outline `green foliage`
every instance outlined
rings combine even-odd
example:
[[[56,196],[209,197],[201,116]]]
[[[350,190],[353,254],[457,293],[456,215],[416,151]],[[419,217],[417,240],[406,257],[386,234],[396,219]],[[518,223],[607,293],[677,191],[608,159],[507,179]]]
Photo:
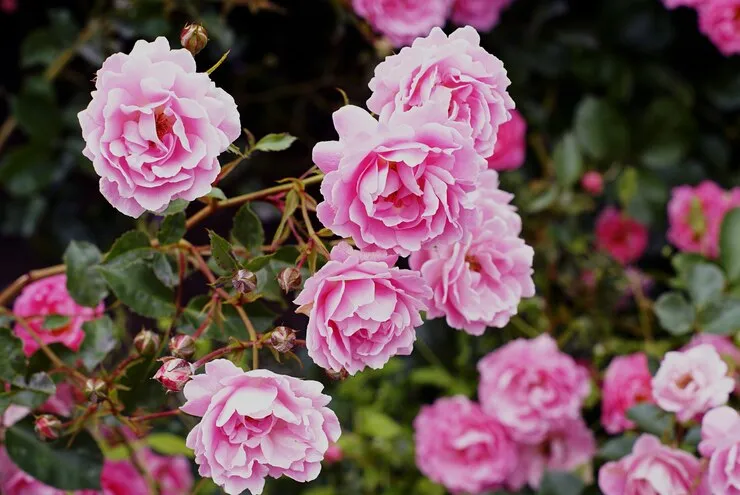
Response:
[[[269,152],[280,151],[288,149],[296,139],[295,137],[287,133],[280,133],[278,134],[268,134],[258,141],[254,146],[253,150]]]
[[[165,217],[158,233],[158,239],[161,245],[175,244],[182,238],[186,231],[186,218],[184,212],[180,212]]]
[[[233,238],[252,253],[261,253],[261,248],[265,242],[265,235],[263,226],[261,221],[257,215],[252,211],[250,203],[245,203],[239,210],[234,218],[234,222],[231,234]]]
[[[79,350],[78,355],[87,370],[91,371],[117,346],[116,333],[113,321],[108,316],[104,316],[95,320],[87,322],[83,324],[83,329],[85,333],[85,337]]]
[[[105,281],[99,271],[97,270],[102,260],[102,255],[97,247],[92,244],[85,242],[71,241],[64,255],[64,262],[66,266],[67,288],[70,294],[75,301],[83,306],[94,307],[108,295]]]
[[[150,265],[140,259],[127,264],[123,265],[119,264],[99,266],[98,270],[114,294],[133,311],[143,316],[154,318],[170,316],[176,310],[173,303],[174,295],[171,289],[164,285],[157,277]]]
[[[675,335],[681,335],[690,332],[693,327],[696,315],[694,308],[689,303],[684,296],[677,292],[669,292],[664,294],[656,301],[654,309],[660,323],[665,330]]]
[[[722,225],[720,239],[720,256],[728,277],[732,283],[740,282],[740,208],[735,208],[728,213],[725,218]]]
[[[638,428],[646,433],[650,433],[659,437],[663,437],[673,425],[673,416],[653,404],[643,403],[631,407],[627,412],[627,417],[636,423]]]

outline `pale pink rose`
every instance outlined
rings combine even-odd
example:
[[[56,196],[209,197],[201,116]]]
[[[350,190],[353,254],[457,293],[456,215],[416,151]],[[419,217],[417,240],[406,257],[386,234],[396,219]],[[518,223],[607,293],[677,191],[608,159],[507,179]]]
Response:
[[[415,38],[429,34],[430,30],[437,26],[444,26],[453,0],[352,0],[352,6],[357,15],[364,18],[377,31],[384,35],[397,47],[411,43]]]
[[[493,154],[487,159],[489,168],[500,171],[511,170],[521,167],[524,163],[526,156],[526,137],[527,125],[522,115],[516,110],[511,110],[511,119],[499,126],[497,135],[495,148]]]
[[[460,26],[470,25],[480,31],[489,31],[499,23],[501,12],[511,5],[514,0],[455,0],[451,18],[452,22]]]
[[[153,42],[138,40],[130,54],[117,53],[109,57],[98,71],[91,103],[78,116],[86,146],[83,152],[92,162],[100,181],[101,194],[117,209],[128,216],[137,217],[145,211],[161,212],[175,199],[190,201],[208,194],[220,170],[218,157],[241,133],[239,115],[233,98],[214,84],[206,73],[197,73],[194,58],[186,49],[171,50],[167,38],[159,37]]]
[[[453,493],[479,494],[498,489],[517,466],[516,446],[510,438],[505,427],[482,411],[479,405],[462,396],[440,398],[432,405],[423,407],[414,421],[416,460],[416,464],[423,474],[432,480],[443,485]]]
[[[740,0],[712,0],[703,2],[698,6],[699,28],[702,33],[709,38],[723,55],[729,56],[740,53],[740,23],[737,22],[740,15]]]
[[[728,367],[714,348],[708,344],[703,344],[685,351],[675,351],[666,353],[652,382],[653,397],[657,405],[666,411],[675,413],[678,419],[684,422],[715,407],[726,404],[730,393],[735,387],[735,381],[727,376]]]
[[[485,159],[493,154],[499,127],[509,120],[514,103],[507,91],[510,82],[502,62],[480,46],[480,37],[473,27],[468,26],[457,30],[448,37],[441,29],[435,28],[427,38],[416,39],[412,46],[402,49],[399,54],[390,56],[376,67],[374,76],[368,85],[373,92],[367,103],[369,109],[380,116],[381,122],[386,122],[393,115],[431,104],[440,105],[445,109],[450,123],[471,130],[477,152]]]
[[[0,419],[0,427],[9,428],[22,419],[30,413],[30,409],[27,407],[14,404],[10,404],[5,411]]]
[[[228,360],[220,359],[207,363],[204,374],[197,375],[183,388],[187,402],[180,408],[188,414],[203,417],[187,437],[186,445],[194,450],[201,477],[209,477],[229,495],[237,495],[248,489],[253,495],[261,494],[267,476],[277,478],[283,475],[300,482],[312,481],[319,475],[322,460],[331,442],[337,441],[341,433],[337,416],[326,406],[332,398],[322,393],[323,387],[320,383],[277,374],[261,369],[244,372]]]
[[[83,307],[76,303],[69,294],[66,287],[66,276],[61,274],[36,281],[26,286],[14,302],[13,309],[14,314],[24,318],[26,322],[45,344],[60,343],[74,351],[78,350],[85,336],[82,326],[85,322],[92,320],[102,315],[104,308],[102,303],[95,308]],[[16,323],[13,329],[16,336],[22,340],[24,354],[29,357],[39,349],[39,345],[22,324]],[[45,317],[49,315],[61,315],[70,317],[68,323],[60,328],[48,329],[43,328]]]
[[[740,365],[740,348],[738,348],[730,337],[707,333],[700,333],[694,335],[690,341],[681,350],[688,350],[703,344],[711,345],[723,358],[729,358],[735,365]]]
[[[550,433],[579,418],[582,405],[590,390],[587,372],[569,356],[559,350],[555,341],[548,335],[544,334],[532,340],[517,339],[492,352],[479,361],[477,366],[481,376],[478,391],[478,396],[484,410],[509,428],[512,435],[519,442],[534,445],[543,442]]]
[[[642,256],[648,245],[648,230],[644,225],[612,207],[607,207],[601,214],[597,220],[595,230],[596,244],[599,249],[605,251],[621,264],[627,265],[637,260]]]
[[[711,495],[706,492],[702,483],[702,470],[699,460],[685,451],[664,446],[656,436],[644,434],[637,439],[631,454],[617,461],[607,463],[599,470],[598,481],[599,488],[606,495]]]
[[[418,272],[394,267],[395,257],[384,254],[359,251],[343,242],[332,248],[330,261],[305,282],[304,289],[293,302],[303,307],[298,311],[310,311],[306,335],[306,347],[309,355],[318,366],[337,372],[344,370],[353,375],[368,366],[375,369],[382,368],[394,355],[410,355],[416,336],[415,328],[424,323],[419,312],[425,310],[432,291],[425,285]]]
[[[680,250],[686,252],[699,253],[711,258],[716,258],[719,253],[719,238],[722,222],[727,212],[738,204],[736,196],[729,192],[724,190],[712,181],[705,181],[695,187],[685,185],[674,188],[668,206],[668,213],[669,227],[667,234],[668,240]]]
[[[102,472],[101,479],[102,491],[99,495],[150,495],[150,491],[145,480],[135,466],[128,460],[114,461],[106,460]],[[165,493],[161,495],[169,495]]]
[[[425,282],[432,288],[433,298],[427,313],[428,318],[445,317],[450,326],[473,335],[482,335],[488,327],[504,327],[517,312],[521,298],[534,296],[535,289],[532,277],[533,249],[524,242],[519,235],[521,228],[521,219],[509,203],[513,195],[499,190],[496,171],[489,170],[482,173],[478,188],[471,198],[476,208],[476,216],[465,225],[465,235],[461,241],[451,245],[430,246],[412,254],[409,260],[411,268],[420,271]]]
[[[318,205],[317,213],[321,222],[339,236],[352,238],[360,249],[375,247],[405,256],[429,243],[450,243],[460,239],[464,217],[472,214],[472,205],[466,195],[474,189],[478,175],[485,167],[485,161],[476,154],[469,136],[446,124],[446,109],[430,105],[422,109],[393,116],[387,123],[379,123],[362,108],[347,105],[334,113],[334,122],[340,141],[320,142],[313,149],[313,161],[326,175],[320,188],[325,201]]]
[[[585,172],[581,179],[581,187],[587,192],[593,196],[600,196],[603,192],[604,186],[604,182],[602,176],[598,171],[591,171]]]
[[[606,371],[602,387],[602,398],[601,423],[609,434],[616,434],[634,427],[634,423],[626,417],[626,412],[635,405],[647,402],[652,404],[652,378],[648,366],[647,356],[643,353],[636,353],[631,355],[615,357],[610,363]]]
[[[189,495],[193,486],[194,481],[189,460],[183,456],[160,456],[148,450],[142,452],[142,464],[151,475],[153,480],[157,482],[162,495]]]
[[[702,440],[699,445],[699,452],[705,457],[709,458],[709,464],[706,479],[713,495],[740,495],[740,416],[736,410],[726,406],[710,410],[702,419]]]
[[[519,462],[516,469],[508,478],[506,484],[511,489],[517,491],[528,485],[536,491],[539,487],[542,478],[546,470],[561,471],[572,471],[590,461],[596,453],[596,443],[593,433],[581,418],[567,422],[557,430],[550,432],[544,442],[537,445],[518,444]]]

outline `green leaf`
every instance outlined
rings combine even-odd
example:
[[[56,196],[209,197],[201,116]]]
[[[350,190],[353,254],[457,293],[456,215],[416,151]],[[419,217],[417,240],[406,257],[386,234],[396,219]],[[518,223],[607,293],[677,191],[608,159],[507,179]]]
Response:
[[[293,189],[287,193],[285,200],[285,205],[281,219],[277,229],[273,238],[273,244],[276,244],[284,233],[285,227],[288,221],[293,215],[298,207],[299,203],[299,197],[297,191]]]
[[[295,137],[287,133],[278,133],[276,134],[269,134],[265,136],[256,143],[253,150],[265,151],[266,152],[282,151],[288,149],[296,139]]]
[[[147,235],[141,231],[133,230],[125,233],[118,237],[104,259],[104,263],[108,263],[124,254],[137,249],[146,249],[150,248],[150,241]]]
[[[355,429],[358,433],[363,434],[372,438],[387,439],[391,439],[396,437],[403,433],[403,428],[393,419],[381,412],[370,408],[362,408],[357,410],[355,417]]]
[[[59,315],[55,314],[53,315],[47,315],[44,319],[42,326],[43,329],[49,330],[53,330],[60,329],[68,325],[70,321],[70,317],[65,315]]]
[[[676,335],[681,335],[690,332],[694,324],[696,314],[694,309],[684,296],[677,292],[672,291],[663,294],[656,302],[654,306],[654,310],[662,327],[671,334]]]
[[[211,253],[213,258],[218,266],[223,270],[229,273],[235,273],[239,268],[239,266],[231,253],[232,247],[228,241],[214,232],[209,230],[208,233],[210,239]]]
[[[716,265],[709,263],[700,263],[692,266],[689,271],[687,281],[689,293],[695,305],[701,308],[709,302],[717,298],[722,294],[725,284],[725,279],[723,273]]]
[[[636,169],[632,167],[627,167],[619,177],[617,184],[618,197],[621,205],[626,208],[630,203],[637,192],[638,188],[638,174]]]
[[[175,309],[173,292],[157,278],[150,266],[141,261],[136,261],[126,265],[119,264],[100,266],[98,270],[108,284],[115,295],[126,305],[135,312],[145,317],[158,318],[172,315]]]
[[[56,103],[53,92],[46,90],[41,91],[36,87],[27,85],[20,93],[11,100],[12,112],[20,127],[33,138],[48,142],[54,140],[62,129],[61,113]]]
[[[573,186],[579,179],[583,172],[583,160],[575,136],[571,133],[567,133],[557,144],[553,153],[553,159],[556,175],[558,182],[562,187],[567,188]]]
[[[82,343],[78,354],[87,370],[91,371],[115,348],[117,343],[113,320],[106,315],[101,318],[84,323],[82,327],[85,333],[85,337]]]
[[[585,485],[583,481],[573,474],[565,472],[553,471],[546,471],[543,476],[539,487],[538,495],[579,495],[583,492]]]
[[[726,214],[723,220],[720,235],[720,258],[728,278],[731,283],[735,283],[740,281],[740,208],[735,208]]]
[[[252,211],[250,203],[245,203],[236,214],[231,234],[236,241],[253,253],[259,253],[265,242],[265,235],[262,223],[258,216]]]
[[[604,443],[604,444],[599,450],[597,455],[604,460],[612,461],[617,460],[631,453],[633,446],[636,441],[636,437],[632,435],[624,435],[610,439]]]
[[[650,167],[657,168],[676,166],[683,160],[692,144],[694,133],[693,121],[690,113],[682,103],[672,98],[663,97],[652,101],[645,111],[640,123],[639,139],[642,145],[640,156],[641,162]]]
[[[220,188],[216,187],[212,187],[211,191],[204,197],[220,200],[226,200],[227,198],[225,194]]]
[[[15,147],[6,154],[0,166],[0,181],[12,196],[30,196],[39,192],[49,185],[55,178],[58,172],[57,165],[52,158],[50,149],[37,143]]]
[[[157,252],[154,256],[152,262],[152,266],[155,276],[166,286],[170,288],[176,287],[179,283],[179,274],[175,273],[175,269],[174,269],[169,256],[161,252]]]
[[[50,30],[46,29],[39,29],[30,33],[23,41],[20,54],[21,66],[25,68],[35,65],[47,65],[53,62],[62,49]]]
[[[183,455],[193,459],[194,453],[192,449],[188,448],[185,444],[185,439],[179,436],[169,433],[153,433],[146,437],[145,442],[146,440],[147,445],[160,454],[168,456]]]
[[[451,394],[466,394],[469,392],[465,384],[454,377],[445,369],[438,367],[425,367],[412,370],[409,377],[411,383],[420,386],[434,386],[447,391]]]
[[[101,474],[104,460],[102,452],[91,435],[85,430],[80,431],[70,443],[70,439],[64,437],[52,442],[46,442],[40,439],[34,431],[34,423],[32,418],[26,418],[7,430],[5,441],[6,450],[11,460],[20,468],[34,478],[48,485],[61,490],[99,490]]]
[[[702,330],[709,333],[724,335],[731,335],[740,329],[740,299],[733,297],[727,297],[713,301],[704,308],[700,314],[699,320]]]
[[[689,274],[695,265],[703,263],[706,261],[704,257],[695,253],[678,253],[672,257],[671,262],[675,271],[676,271],[678,279],[673,281],[673,286],[677,288],[687,288],[688,284]]]
[[[265,255],[261,256],[257,256],[248,260],[248,261],[243,264],[244,268],[255,273],[257,272],[269,264],[270,261],[273,257],[273,255]]]
[[[672,416],[668,413],[662,410],[653,404],[643,403],[634,406],[628,409],[626,416],[635,423],[641,431],[661,437],[672,427]]]
[[[179,212],[168,216],[164,219],[158,233],[158,239],[161,245],[167,245],[174,244],[180,241],[186,232],[186,216],[184,212]]]
[[[102,255],[96,246],[90,243],[81,241],[72,241],[65,252],[64,259],[66,266],[67,288],[71,296],[77,303],[87,307],[94,307],[108,295],[105,281],[97,269],[102,260]]]
[[[177,199],[170,202],[170,203],[165,210],[156,214],[163,216],[167,216],[176,214],[182,212],[189,206],[189,201],[182,199]]]
[[[2,355],[2,359],[0,359],[0,380],[6,381],[10,381],[19,375],[23,375],[26,361],[23,351],[22,341],[15,336],[10,329],[4,328],[0,328],[0,355]]]
[[[589,96],[583,99],[576,110],[574,126],[576,136],[581,147],[592,157],[600,160],[625,156],[629,143],[629,135],[627,123],[617,110],[605,100]]]
[[[50,397],[56,393],[56,387],[53,381],[47,373],[41,372],[32,374],[27,380],[25,377],[18,377],[10,383],[19,390],[15,390],[11,399],[12,403],[24,406],[33,409],[37,408],[44,404]]]

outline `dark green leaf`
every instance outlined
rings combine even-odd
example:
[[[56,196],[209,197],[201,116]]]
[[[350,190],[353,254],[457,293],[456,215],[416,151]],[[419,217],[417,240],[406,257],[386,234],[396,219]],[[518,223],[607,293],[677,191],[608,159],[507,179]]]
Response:
[[[723,266],[727,274],[728,280],[733,284],[740,281],[740,208],[735,208],[726,214],[722,223],[720,238],[720,258]]]
[[[244,263],[244,267],[249,270],[255,273],[267,266],[269,262],[273,255],[265,255],[252,258]]]
[[[640,430],[661,437],[672,427],[673,420],[671,415],[657,407],[655,404],[643,403],[631,407],[627,412],[627,416],[630,420],[634,421]]]
[[[179,213],[184,211],[188,206],[189,202],[183,199],[176,199],[171,202],[164,211],[158,213],[158,215],[167,216]]]
[[[583,481],[573,474],[565,472],[553,471],[546,471],[543,476],[539,487],[538,495],[580,495],[584,489],[585,485]]]
[[[13,379],[17,376],[23,374],[25,366],[25,358],[21,340],[16,337],[9,328],[0,328],[0,354],[3,356],[0,360],[0,380],[9,381]]]
[[[175,272],[173,265],[170,261],[170,257],[163,253],[159,252],[154,255],[152,262],[154,273],[159,280],[166,286],[172,288],[176,287],[179,283],[179,275]]]
[[[42,328],[48,330],[54,330],[62,328],[69,324],[70,320],[70,317],[65,315],[55,315],[57,314],[45,316]]]
[[[681,335],[690,332],[694,324],[696,314],[694,309],[684,296],[677,292],[669,292],[662,295],[656,302],[654,306],[654,310],[662,327],[673,335]]]
[[[235,217],[233,227],[231,233],[233,238],[252,253],[259,253],[265,242],[265,235],[262,223],[258,216],[252,211],[250,203],[246,203],[240,208]]]
[[[256,143],[254,147],[255,150],[270,152],[275,151],[282,151],[289,148],[296,139],[295,137],[287,133],[280,133],[278,134],[269,134],[265,136]]]
[[[210,241],[212,257],[221,269],[228,273],[235,273],[239,268],[238,264],[231,253],[232,247],[230,243],[225,239],[212,231],[208,231]]]
[[[87,242],[77,241],[72,241],[65,252],[64,261],[66,265],[67,289],[74,300],[83,306],[94,307],[108,295],[105,281],[97,270],[102,260],[102,255],[96,246]]]
[[[648,166],[656,168],[674,166],[683,159],[692,143],[693,134],[693,123],[686,107],[679,102],[671,98],[661,98],[652,102],[646,110],[642,119],[640,138],[642,144],[641,161]]]
[[[40,29],[32,32],[24,38],[21,48],[21,67],[29,67],[35,65],[47,65],[53,62],[63,47],[59,45],[52,32],[47,29]]]
[[[624,156],[629,145],[629,134],[626,122],[617,110],[607,101],[593,97],[586,97],[579,105],[576,110],[574,126],[576,136],[582,148],[591,156],[597,159],[618,158]]]
[[[701,307],[720,296],[724,290],[725,280],[723,273],[716,265],[709,263],[700,263],[692,266],[688,273],[688,290],[695,305]]]
[[[56,387],[53,381],[47,373],[41,372],[32,374],[27,380],[25,377],[18,377],[10,383],[17,389],[13,391],[12,403],[24,406],[33,409],[37,408],[44,404],[49,398],[56,393]]]
[[[48,142],[56,138],[62,127],[61,115],[54,96],[46,91],[39,91],[34,87],[26,86],[17,96],[12,99],[12,111],[20,127],[28,134],[34,138]]]
[[[28,196],[38,192],[49,185],[54,179],[58,171],[50,153],[49,149],[39,144],[30,144],[17,147],[6,154],[0,167],[0,181],[13,196]]]
[[[699,320],[703,331],[714,334],[731,335],[740,329],[740,299],[733,297],[726,297],[716,301],[712,301],[702,310]]]
[[[165,217],[159,230],[158,237],[160,244],[165,245],[174,244],[180,241],[186,232],[186,217],[184,212],[179,212]]]
[[[604,445],[599,449],[598,454],[599,457],[606,460],[611,461],[617,460],[631,453],[633,447],[637,437],[630,435],[623,435],[618,437],[610,439],[604,443]]]
[[[573,186],[579,179],[583,172],[583,161],[575,136],[569,132],[559,141],[554,150],[553,155],[553,159],[556,175],[558,182],[562,187],[567,188]]]
[[[140,231],[133,230],[123,234],[118,238],[116,240],[110,250],[105,257],[104,262],[108,263],[126,253],[138,249],[146,249],[150,248],[150,241],[147,235]]]
[[[87,370],[91,371],[117,346],[116,335],[113,321],[107,315],[103,317],[83,324],[83,329],[85,333],[85,337],[82,343],[78,354]]]
[[[126,265],[108,265],[97,268],[113,292],[121,301],[137,313],[143,316],[154,318],[164,317],[172,315],[175,310],[173,292],[157,278],[150,266],[141,261],[136,261]]]
[[[226,200],[227,198],[223,191],[219,188],[215,187],[212,187],[211,191],[206,195],[206,197],[221,200]]]

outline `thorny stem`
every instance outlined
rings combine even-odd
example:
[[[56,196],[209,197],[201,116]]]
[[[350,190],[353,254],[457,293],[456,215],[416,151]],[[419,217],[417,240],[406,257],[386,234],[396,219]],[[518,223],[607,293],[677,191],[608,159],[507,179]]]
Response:
[[[178,409],[154,413],[138,416],[129,417],[129,421],[134,422],[144,422],[162,418],[172,416],[178,415],[182,412]]]
[[[307,211],[306,201],[304,196],[302,193],[301,198],[301,209],[303,218],[310,237],[314,242],[314,244],[325,258],[328,260],[330,259],[330,254],[323,242],[314,231],[311,221]]]

